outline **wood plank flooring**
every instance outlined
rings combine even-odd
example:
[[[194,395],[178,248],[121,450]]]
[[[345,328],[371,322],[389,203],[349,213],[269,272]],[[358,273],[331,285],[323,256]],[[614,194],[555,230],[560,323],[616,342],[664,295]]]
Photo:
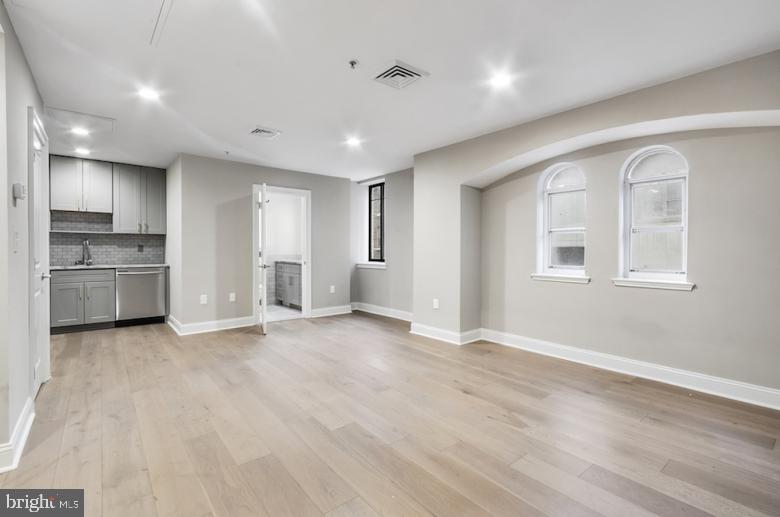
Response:
[[[53,338],[53,379],[43,387],[36,402],[37,414],[19,469],[0,476],[2,488],[85,488],[87,516],[257,516],[332,517],[394,515],[485,516],[706,516],[780,516],[780,413],[487,343],[458,347],[410,335],[407,324],[357,313],[349,316],[274,323],[267,337],[249,328],[179,338],[164,324],[60,335]]]

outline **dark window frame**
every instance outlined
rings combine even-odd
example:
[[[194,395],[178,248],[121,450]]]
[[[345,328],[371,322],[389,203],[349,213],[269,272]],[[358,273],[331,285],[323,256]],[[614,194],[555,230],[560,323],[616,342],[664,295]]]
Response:
[[[385,257],[384,237],[385,233],[385,197],[384,182],[368,185],[368,262],[385,262]],[[379,199],[380,203],[380,219],[381,223],[380,234],[380,258],[373,258],[372,239],[372,200],[372,190],[379,187],[380,191],[380,195]]]

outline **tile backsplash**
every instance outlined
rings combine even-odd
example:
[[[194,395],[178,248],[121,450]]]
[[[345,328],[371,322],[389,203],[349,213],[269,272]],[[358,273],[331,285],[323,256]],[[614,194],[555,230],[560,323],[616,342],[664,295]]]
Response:
[[[85,239],[89,240],[94,264],[141,264],[145,263],[154,264],[164,263],[165,257],[165,235],[103,234],[79,234],[51,233],[50,238],[50,262],[52,266],[62,266],[71,265],[82,258],[82,244]]]
[[[58,230],[100,231],[111,232],[113,229],[113,215],[109,213],[67,212],[69,211],[51,211],[51,230]]]
[[[82,242],[89,239],[94,265],[145,264],[159,264],[165,261],[165,235],[131,234],[62,233],[50,233],[50,265],[55,266],[65,266],[72,265],[82,258]],[[113,227],[111,214],[76,212],[51,211],[51,230],[58,230],[94,232],[111,232]]]

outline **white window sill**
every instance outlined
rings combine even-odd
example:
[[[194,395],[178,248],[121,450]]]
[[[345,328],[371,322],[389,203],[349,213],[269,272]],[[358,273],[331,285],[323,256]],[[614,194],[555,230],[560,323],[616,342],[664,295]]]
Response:
[[[559,282],[568,283],[589,284],[592,277],[583,275],[572,275],[550,274],[539,274],[535,273],[530,275],[533,280]]]
[[[386,262],[368,262],[364,263],[357,263],[356,266],[359,269],[378,269],[382,270],[386,269]]]
[[[695,287],[695,284],[687,281],[671,280],[645,279],[643,278],[612,278],[614,286],[658,289],[690,291]]]

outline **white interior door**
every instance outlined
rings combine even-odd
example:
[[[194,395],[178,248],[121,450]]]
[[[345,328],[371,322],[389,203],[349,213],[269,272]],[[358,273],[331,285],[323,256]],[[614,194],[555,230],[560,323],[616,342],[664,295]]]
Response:
[[[38,391],[41,384],[50,379],[50,335],[49,232],[48,192],[49,188],[48,165],[48,140],[43,126],[34,109],[31,106],[28,110],[29,131],[28,136],[29,158],[28,185],[30,285],[29,314],[30,354],[29,363],[33,397]]]
[[[268,305],[267,270],[269,266],[266,262],[267,236],[268,236],[269,222],[268,211],[265,209],[268,205],[267,186],[264,182],[261,186],[259,208],[260,235],[259,244],[260,248],[259,255],[259,265],[261,288],[261,307],[261,326],[263,334],[268,334],[268,318],[267,309]]]

